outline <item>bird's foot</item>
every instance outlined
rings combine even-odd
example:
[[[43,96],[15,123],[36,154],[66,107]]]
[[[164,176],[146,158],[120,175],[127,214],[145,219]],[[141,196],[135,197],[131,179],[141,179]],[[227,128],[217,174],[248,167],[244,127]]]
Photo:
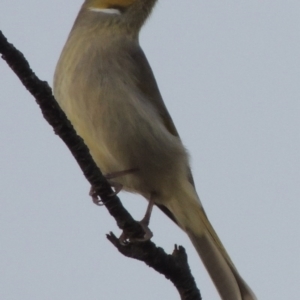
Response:
[[[133,169],[124,170],[122,171],[109,173],[104,176],[108,181],[114,190],[114,192],[110,195],[108,196],[114,196],[116,195],[122,190],[123,186],[122,184],[111,180],[111,179],[123,176],[138,171],[138,168],[131,168]],[[102,206],[103,204],[102,200],[101,199],[94,188],[92,186],[89,193],[89,194],[92,198],[93,203],[94,203],[99,206]]]
[[[152,232],[149,228],[150,219],[152,211],[154,204],[154,197],[152,197],[149,201],[147,209],[145,214],[143,218],[139,223],[143,229],[144,233],[145,233],[143,237],[141,238],[136,238],[128,237],[126,233],[123,230],[123,232],[119,238],[121,244],[125,245],[132,242],[144,242],[149,240],[153,237],[153,233]]]
[[[127,245],[130,243],[145,242],[149,240],[153,237],[153,233],[152,232],[148,226],[149,225],[144,222],[144,219],[138,222],[141,226],[142,227],[144,232],[144,236],[140,238],[129,237],[124,231],[122,233],[119,238],[120,243],[123,245]]]
[[[89,196],[91,196],[93,203],[99,206],[103,206],[104,205],[101,198],[99,196],[95,189],[92,186],[90,189]],[[109,181],[109,182],[111,186],[114,190],[114,192],[113,193],[108,196],[110,197],[117,195],[121,190],[122,190],[123,186],[122,184],[115,182]]]
[[[92,199],[93,203],[99,206],[103,206],[104,205],[101,199],[98,195],[96,191],[92,185],[89,192],[89,195]]]

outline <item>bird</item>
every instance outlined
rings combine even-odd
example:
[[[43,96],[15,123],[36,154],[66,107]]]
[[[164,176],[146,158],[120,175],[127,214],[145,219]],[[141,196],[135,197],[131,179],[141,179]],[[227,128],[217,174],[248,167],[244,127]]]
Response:
[[[199,255],[213,282],[222,300],[256,300],[255,295],[238,272],[208,219],[197,193],[191,171],[188,153],[180,138],[177,130],[163,100],[152,70],[139,42],[139,34],[141,29],[153,10],[157,0],[84,0],[59,59],[55,70],[53,88],[56,100],[71,122],[79,136],[83,138],[95,162],[102,172],[108,176],[114,184],[126,191],[142,195],[148,202],[147,212],[141,223],[145,229],[149,223],[152,208],[155,204],[187,234]],[[145,233],[145,239],[152,238],[151,230]]]

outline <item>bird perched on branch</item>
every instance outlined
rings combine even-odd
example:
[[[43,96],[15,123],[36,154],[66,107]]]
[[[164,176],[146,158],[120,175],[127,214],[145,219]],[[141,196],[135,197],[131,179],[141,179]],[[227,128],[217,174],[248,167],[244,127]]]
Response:
[[[127,191],[140,194],[148,200],[149,204],[144,218],[141,222],[146,232],[145,239],[151,238],[151,234],[148,225],[153,205],[157,205],[185,231],[195,247],[223,300],[252,300],[256,299],[251,290],[239,274],[210,223],[205,213],[195,189],[189,165],[188,156],[162,98],[150,66],[139,44],[139,31],[158,0],[86,0],[82,6],[58,62],[54,79],[54,95],[79,135],[83,138],[99,168],[117,185]]]

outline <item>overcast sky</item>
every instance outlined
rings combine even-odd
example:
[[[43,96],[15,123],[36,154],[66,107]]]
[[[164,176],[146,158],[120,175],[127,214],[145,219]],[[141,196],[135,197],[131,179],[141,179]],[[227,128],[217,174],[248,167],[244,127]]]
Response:
[[[300,267],[300,103],[300,18],[300,1],[257,0],[247,1],[160,0],[141,34],[141,44],[152,66],[164,99],[182,138],[191,155],[193,172],[198,192],[209,217],[240,273],[261,300],[299,299]],[[109,231],[120,232],[105,208],[95,207],[88,195],[89,185],[66,147],[44,120],[35,101],[4,62],[0,61],[0,299],[11,300],[67,300],[180,299],[170,282],[140,262],[123,257],[104,237]],[[0,0],[0,28],[12,43],[24,53],[37,75],[51,84],[56,62],[82,1]],[[150,226],[154,233],[153,241],[170,253],[176,243],[187,248],[190,264],[204,300],[219,299],[217,294],[201,262],[186,235],[155,208]],[[136,219],[141,219],[146,208],[146,201],[141,197],[120,193],[121,200]]]

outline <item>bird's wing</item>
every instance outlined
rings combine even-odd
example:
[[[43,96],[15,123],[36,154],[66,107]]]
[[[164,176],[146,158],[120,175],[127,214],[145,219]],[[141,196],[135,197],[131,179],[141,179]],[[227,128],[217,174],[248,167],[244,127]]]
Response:
[[[135,70],[136,74],[135,74],[137,82],[138,87],[142,94],[146,95],[146,98],[151,99],[151,102],[156,109],[159,113],[165,126],[170,133],[175,136],[179,138],[179,135],[171,117],[165,105],[161,95],[153,73],[149,63],[143,51],[140,47],[135,47],[130,53],[131,58],[134,62]]]
[[[138,87],[142,93],[149,99],[151,99],[152,103],[156,108],[159,113],[166,128],[170,133],[180,139],[178,132],[170,115],[165,105],[161,95],[151,67],[143,51],[140,47],[136,47],[130,51],[129,51],[131,59],[132,59],[136,68],[136,78]],[[188,175],[190,183],[194,186],[194,182],[190,168],[188,170]]]
[[[152,100],[152,104],[156,107],[162,119],[165,126],[170,133],[176,137],[180,138],[178,132],[170,115],[165,105],[161,95],[151,67],[143,51],[140,47],[136,47],[130,51],[130,55],[132,60],[134,61],[134,65],[138,68],[136,71],[136,79],[138,83],[138,87],[142,93],[148,98]],[[188,169],[189,179],[190,183],[194,186],[194,182],[191,171],[192,170]]]

